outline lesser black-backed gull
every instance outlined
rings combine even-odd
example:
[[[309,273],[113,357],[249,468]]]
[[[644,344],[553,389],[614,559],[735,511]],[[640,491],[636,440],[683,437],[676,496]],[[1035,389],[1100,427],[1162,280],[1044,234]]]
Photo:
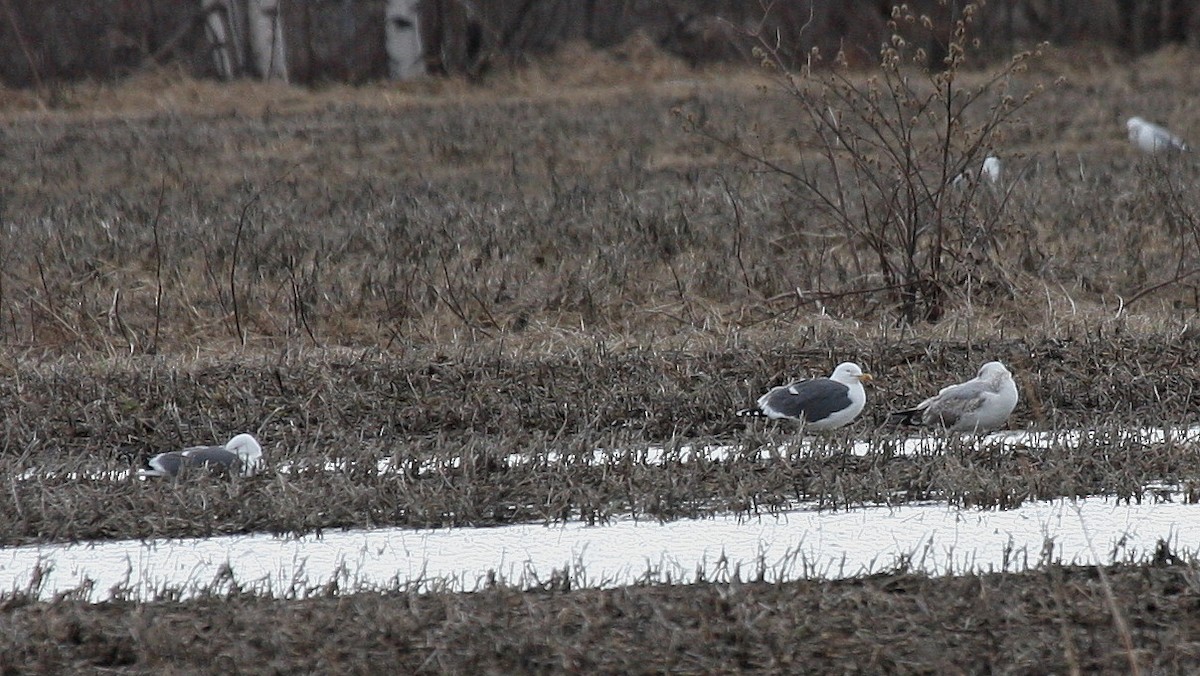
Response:
[[[757,400],[757,407],[738,411],[739,416],[760,416],[776,419],[788,419],[804,421],[806,429],[817,431],[837,429],[850,423],[859,415],[865,406],[866,397],[862,382],[871,380],[871,376],[863,372],[858,364],[846,362],[837,366],[830,377],[808,379],[773,388]]]
[[[148,460],[149,469],[143,469],[140,474],[146,477],[176,477],[183,471],[194,468],[222,469],[229,472],[245,475],[252,474],[260,465],[262,457],[262,449],[255,437],[249,434],[238,434],[223,445],[190,447],[179,451],[172,451],[158,454]]]

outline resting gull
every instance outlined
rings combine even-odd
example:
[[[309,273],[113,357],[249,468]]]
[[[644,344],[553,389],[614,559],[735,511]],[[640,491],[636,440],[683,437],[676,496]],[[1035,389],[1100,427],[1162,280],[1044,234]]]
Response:
[[[893,422],[914,422],[918,419],[924,425],[942,425],[953,432],[982,433],[997,429],[1003,426],[1018,402],[1018,392],[1011,373],[1001,362],[992,361],[983,365],[974,379],[966,382],[945,387],[937,394],[923,401],[914,408],[894,413],[890,416]]]
[[[973,184],[986,182],[988,184],[995,185],[999,184],[1002,178],[1003,166],[1000,160],[994,156],[986,156],[977,175],[973,175],[969,172],[965,171],[954,178],[952,184],[955,189],[964,189]]]
[[[1158,153],[1164,151],[1189,151],[1187,144],[1164,127],[1148,122],[1142,118],[1134,116],[1128,119],[1126,123],[1129,139],[1134,146],[1145,153]]]
[[[829,378],[816,378],[798,381],[785,386],[779,386],[772,389],[758,399],[756,407],[737,412],[741,416],[762,416],[774,419],[791,419],[803,421],[808,429],[819,431],[836,429],[849,424],[858,416],[865,406],[866,396],[862,383],[872,379],[856,363],[846,362],[837,366]]]
[[[223,445],[190,447],[179,451],[172,451],[158,454],[148,460],[149,469],[141,470],[140,475],[144,477],[175,477],[188,468],[220,468],[225,470],[238,472],[245,476],[252,474],[260,465],[262,457],[262,449],[255,437],[249,434],[238,434]]]

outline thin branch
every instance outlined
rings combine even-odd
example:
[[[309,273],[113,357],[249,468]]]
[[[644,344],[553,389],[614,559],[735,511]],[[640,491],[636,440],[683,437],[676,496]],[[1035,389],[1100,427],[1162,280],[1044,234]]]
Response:
[[[155,268],[156,290],[154,309],[155,313],[153,336],[149,352],[153,354],[157,353],[161,321],[161,308],[163,293],[162,270],[162,252],[160,240],[159,227],[165,200],[166,178],[164,174],[161,181],[155,213],[151,224],[155,253]]]

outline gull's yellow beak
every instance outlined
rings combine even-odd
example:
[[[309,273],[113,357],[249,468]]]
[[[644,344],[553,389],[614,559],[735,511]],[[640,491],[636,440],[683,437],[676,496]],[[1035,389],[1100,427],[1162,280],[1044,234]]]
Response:
[[[862,373],[859,377],[860,382],[872,382],[873,378],[870,374],[866,373]]]

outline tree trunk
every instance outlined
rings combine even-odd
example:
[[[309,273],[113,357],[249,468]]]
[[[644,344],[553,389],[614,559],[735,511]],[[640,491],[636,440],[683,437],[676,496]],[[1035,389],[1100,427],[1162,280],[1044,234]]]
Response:
[[[250,73],[262,79],[287,81],[288,75],[282,25],[278,0],[202,0],[202,9],[205,14],[205,26],[218,76],[227,80]]]
[[[218,76],[224,80],[230,80],[239,75],[243,69],[241,57],[242,51],[238,43],[239,34],[235,25],[235,15],[228,0],[202,0],[201,6],[204,13],[204,25],[214,63]]]
[[[279,0],[250,0],[246,2],[248,42],[256,73],[259,79],[288,81],[288,73]]]
[[[419,0],[387,0],[385,33],[390,78],[400,80],[411,79],[425,74],[425,64],[418,15]]]

